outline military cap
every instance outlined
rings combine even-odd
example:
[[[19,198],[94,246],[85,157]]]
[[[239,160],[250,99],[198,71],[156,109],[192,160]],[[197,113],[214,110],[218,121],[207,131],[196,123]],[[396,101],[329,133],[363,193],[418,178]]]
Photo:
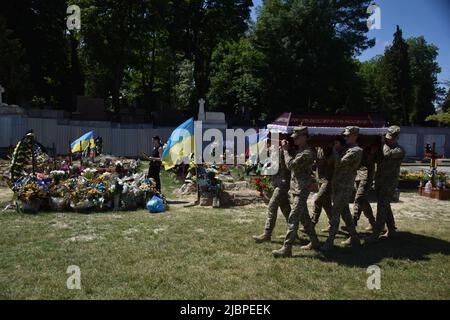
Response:
[[[304,126],[294,127],[293,134],[291,136],[292,138],[296,138],[300,136],[308,136],[308,128]]]
[[[353,134],[359,134],[360,128],[355,126],[349,126],[345,128],[342,134],[343,135],[345,136]]]
[[[400,134],[400,130],[401,130],[399,126],[393,126],[389,127],[385,137],[388,139],[393,139],[397,138]]]

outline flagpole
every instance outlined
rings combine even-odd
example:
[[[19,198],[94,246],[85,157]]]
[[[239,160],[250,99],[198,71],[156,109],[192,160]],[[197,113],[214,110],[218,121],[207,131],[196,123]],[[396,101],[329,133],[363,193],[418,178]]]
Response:
[[[32,174],[35,175],[36,168],[35,166],[35,162],[34,145],[34,137],[35,136],[31,137],[31,150],[32,166]]]
[[[197,203],[200,204],[200,195],[199,182],[198,165],[195,166],[196,170],[196,179],[197,195]]]
[[[83,165],[83,161],[82,157],[83,159],[82,146],[82,141],[79,142],[80,146],[80,167],[84,166]]]

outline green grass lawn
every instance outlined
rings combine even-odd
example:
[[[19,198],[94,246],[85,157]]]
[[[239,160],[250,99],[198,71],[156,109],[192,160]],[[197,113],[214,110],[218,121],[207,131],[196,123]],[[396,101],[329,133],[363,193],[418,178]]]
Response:
[[[37,215],[26,215],[7,212],[0,214],[0,298],[7,299],[280,299],[450,299],[450,223],[448,218],[426,220],[399,215],[398,225],[400,232],[397,240],[355,249],[346,249],[339,247],[332,253],[302,252],[297,244],[294,248],[295,258],[276,260],[272,258],[271,251],[280,247],[283,240],[277,237],[285,233],[286,224],[280,218],[272,243],[256,245],[250,236],[261,233],[265,219],[265,206],[222,209],[187,207],[173,203],[168,213],[152,215],[145,211],[112,213],[99,213],[88,215],[72,213],[41,213]],[[381,290],[372,291],[367,289],[367,267],[375,264],[382,268]],[[69,275],[66,271],[71,264],[81,268],[81,290],[68,290],[65,284]],[[181,202],[181,198],[173,194],[174,182],[164,175],[163,185],[172,185],[164,190],[169,199]],[[320,240],[324,240],[326,235],[320,232]],[[343,234],[336,240],[344,239]]]

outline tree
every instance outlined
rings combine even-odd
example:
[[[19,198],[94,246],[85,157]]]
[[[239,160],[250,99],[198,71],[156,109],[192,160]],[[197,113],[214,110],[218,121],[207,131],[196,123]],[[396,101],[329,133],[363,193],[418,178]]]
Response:
[[[180,0],[171,2],[171,23],[169,28],[171,47],[176,51],[184,52],[184,58],[194,62],[194,74],[196,93],[196,100],[202,97],[206,97],[208,91],[211,56],[215,48],[221,41],[229,39],[237,39],[248,29],[248,20],[250,16],[250,8],[252,4],[252,0],[236,0],[232,1],[212,0]]]
[[[411,109],[410,107],[412,100],[412,83],[410,69],[410,64],[408,52],[408,45],[403,38],[401,28],[397,26],[392,46],[386,49],[384,56],[382,73],[383,75],[383,94],[385,101],[383,111],[391,122],[404,125],[410,124],[409,117]]]
[[[7,28],[13,31],[13,36],[19,40],[24,50],[22,62],[29,67],[29,74],[30,84],[27,89],[28,96],[33,97],[47,105],[62,108],[70,108],[72,101],[70,93],[70,80],[69,43],[65,31],[66,26],[65,15],[67,5],[65,0],[46,1],[42,0],[10,0],[2,2],[2,15],[6,20]]]
[[[260,99],[262,92],[261,79],[255,76],[255,69],[257,65],[262,58],[260,53],[252,48],[250,41],[247,37],[242,37],[239,41],[227,42],[222,43],[214,52],[211,65],[211,86],[208,96],[211,109],[226,112],[231,115],[236,115],[248,114],[257,109],[258,105],[261,103]]]
[[[450,111],[450,86],[447,92],[446,96],[443,102],[440,107],[441,111],[445,112]]]
[[[367,17],[366,10],[370,1],[355,0],[332,1],[294,0],[290,1],[274,0],[266,0],[262,8],[251,36],[253,47],[263,54],[262,65],[257,74],[263,79],[264,92],[262,100],[264,104],[262,110],[274,116],[283,109],[300,112],[334,112],[338,109],[352,109],[351,102],[353,98],[352,87],[355,82],[356,65],[353,60],[354,55],[375,44],[366,37],[367,27],[365,22]]]
[[[435,46],[427,43],[424,37],[418,37],[416,38],[410,38],[407,40],[408,48],[408,54],[410,62],[411,77],[412,83],[412,108],[410,116],[410,122],[414,125],[423,125],[426,117],[435,113],[435,103],[438,98],[440,91],[438,84],[437,75],[442,71],[436,60],[438,55],[438,48]]]
[[[382,75],[380,71],[383,69],[384,57],[382,56],[377,56],[360,64],[357,72],[362,82],[363,100],[361,105],[365,112],[382,112],[383,108],[384,101],[382,93]]]
[[[450,113],[447,109],[447,111],[441,111],[436,114],[431,115],[426,118],[426,120],[427,122],[434,121],[447,127],[448,126],[450,125]]]
[[[177,104],[180,109],[185,112],[189,112],[189,107],[194,104],[195,94],[194,68],[194,64],[190,61],[185,59],[180,62],[178,69],[176,85],[175,87]]]
[[[6,22],[4,18],[0,16],[0,77],[1,81],[0,84],[6,88],[7,99],[3,100],[11,104],[19,102],[19,98],[25,95],[26,86],[30,84],[27,81],[27,77],[28,67],[23,62],[24,50],[19,39],[13,37],[13,31],[6,28]]]
[[[137,33],[135,20],[136,16],[136,12],[139,8],[137,1],[131,0],[86,0],[78,2],[82,10],[82,24],[81,29],[82,33],[83,51],[87,68],[88,93],[92,95],[104,97],[111,95],[112,104],[111,109],[117,112],[120,108],[120,103],[121,91],[126,69],[131,59],[132,51],[132,39]]]

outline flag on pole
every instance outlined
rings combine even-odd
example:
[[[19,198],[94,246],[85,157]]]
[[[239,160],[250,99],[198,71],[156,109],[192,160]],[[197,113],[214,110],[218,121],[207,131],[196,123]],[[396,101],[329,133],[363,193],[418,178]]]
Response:
[[[82,136],[73,142],[72,142],[70,146],[71,148],[71,153],[80,152],[81,152],[85,151],[87,147],[94,148],[95,146],[94,136],[93,135],[93,131],[91,131],[86,133]]]
[[[194,151],[195,143],[194,134],[194,118],[190,118],[174,130],[169,139],[163,153],[162,158],[162,162],[164,165],[165,170],[170,170],[176,165],[184,158],[195,152]]]
[[[261,155],[261,153],[266,152],[267,150],[267,145],[269,130],[265,129],[260,131],[259,130],[258,145],[258,154]]]
[[[258,159],[258,133],[256,133],[253,135],[248,136],[249,149],[249,153],[248,158],[251,162],[252,164],[256,164]]]

